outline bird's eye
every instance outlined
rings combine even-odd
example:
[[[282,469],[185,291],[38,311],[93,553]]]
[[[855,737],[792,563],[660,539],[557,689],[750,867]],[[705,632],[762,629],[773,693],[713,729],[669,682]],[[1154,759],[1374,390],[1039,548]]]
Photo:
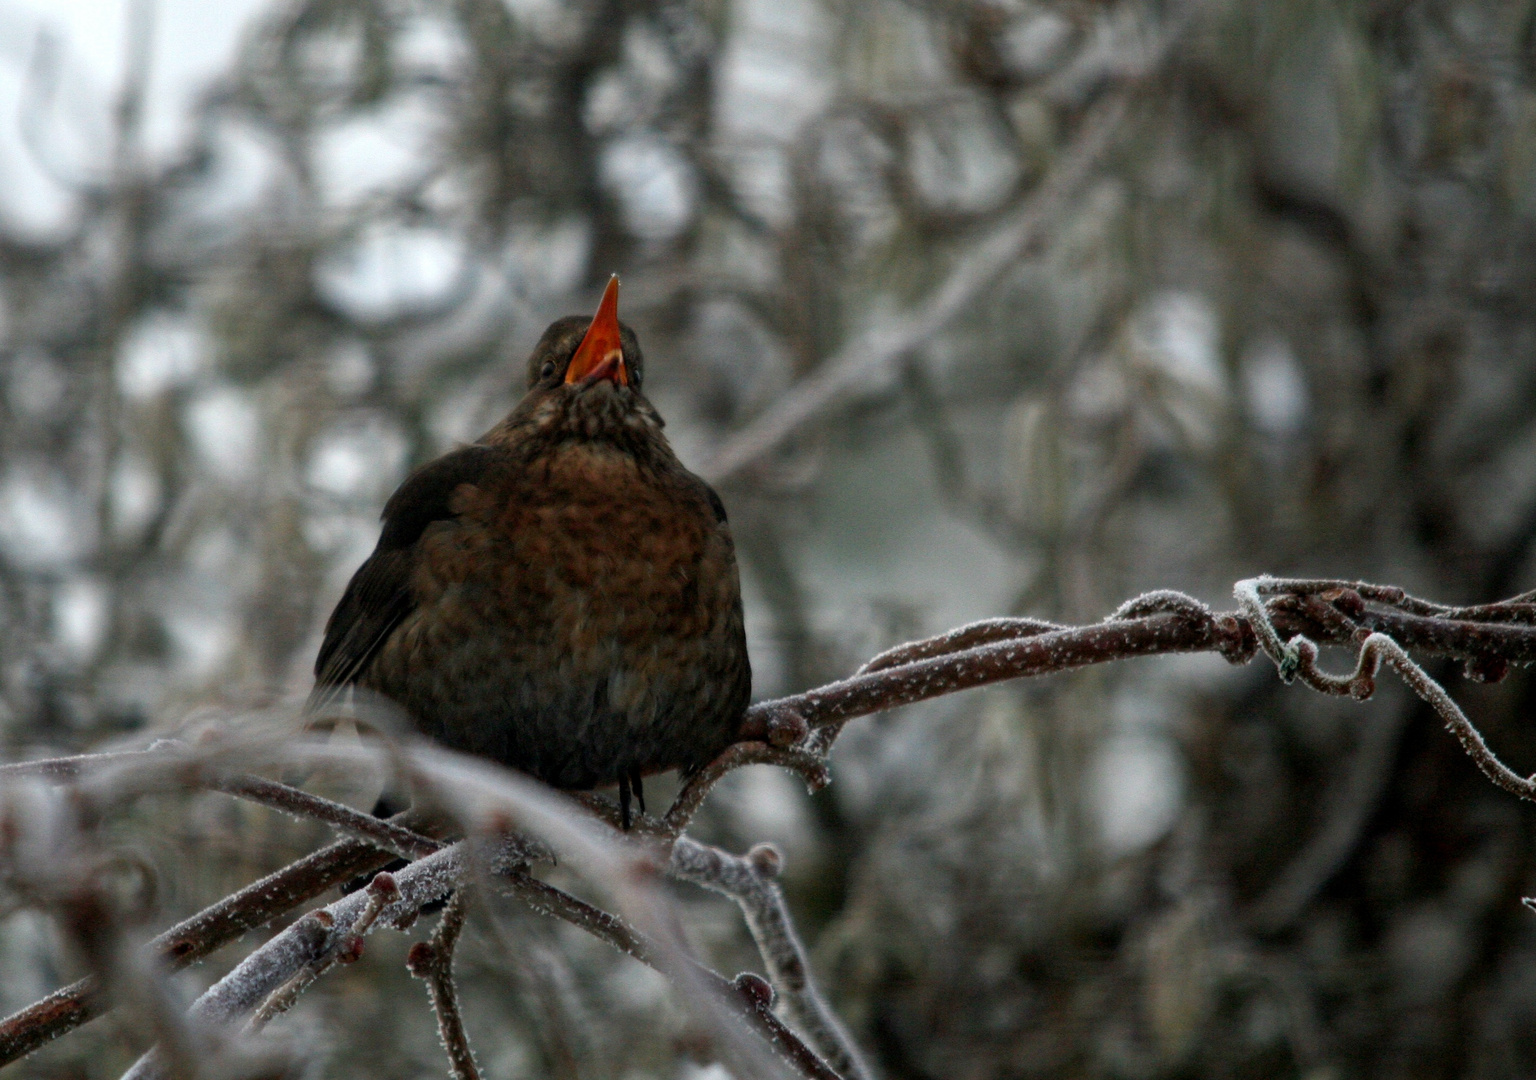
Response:
[[[550,360],[545,362],[542,366],[540,374],[540,378],[548,378],[555,372],[555,366],[554,361]]]

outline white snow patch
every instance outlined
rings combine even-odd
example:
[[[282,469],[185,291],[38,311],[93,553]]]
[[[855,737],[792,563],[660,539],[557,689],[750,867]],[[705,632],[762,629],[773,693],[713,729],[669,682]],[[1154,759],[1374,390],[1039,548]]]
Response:
[[[319,133],[315,143],[314,158],[317,181],[327,205],[346,206],[367,196],[400,187],[430,166],[429,151],[431,138],[442,122],[439,112],[424,95],[399,95],[379,108],[335,124]]]
[[[379,417],[370,418],[326,434],[314,445],[306,473],[307,482],[317,489],[342,498],[367,497],[381,487],[391,488],[398,482],[407,451],[406,440],[396,427]]]
[[[130,400],[143,401],[151,399],[189,380],[205,367],[210,347],[202,328],[187,318],[161,310],[149,313],[128,330],[120,343],[117,357],[116,376],[120,391]]]
[[[600,164],[602,178],[619,198],[626,224],[636,235],[648,240],[662,241],[674,236],[686,226],[694,207],[696,183],[690,169],[679,153],[664,141],[654,137],[635,136],[617,139],[605,149]]]
[[[36,463],[21,463],[12,467],[0,485],[0,545],[14,563],[25,568],[40,569],[68,563],[86,553],[95,542],[94,519],[84,498],[69,485],[65,477],[52,468]]]
[[[113,468],[110,483],[110,501],[111,527],[119,536],[130,537],[139,534],[149,523],[160,507],[163,496],[161,480],[149,461],[137,455],[123,455]]]
[[[105,632],[109,610],[109,593],[100,579],[84,575],[67,578],[55,592],[53,598],[54,638],[70,658],[76,661],[88,660],[99,646]]]
[[[1101,748],[1089,774],[1094,805],[1097,812],[1101,841],[1111,856],[1128,855],[1140,850],[1161,838],[1174,823],[1183,800],[1183,766],[1170,740],[1141,734],[1126,734],[1110,737]]]
[[[1241,368],[1244,403],[1256,426],[1266,433],[1279,436],[1294,434],[1305,424],[1309,411],[1309,392],[1305,377],[1294,353],[1285,339],[1274,333],[1259,338],[1244,354]]]
[[[379,222],[368,227],[354,243],[322,262],[316,269],[316,285],[323,297],[357,320],[372,321],[400,317],[428,309],[444,301],[469,269],[468,253],[462,240],[439,228]]]
[[[257,409],[247,393],[230,386],[215,386],[202,392],[188,403],[183,420],[194,449],[204,465],[218,479],[233,484],[248,479],[256,470],[261,423]]]

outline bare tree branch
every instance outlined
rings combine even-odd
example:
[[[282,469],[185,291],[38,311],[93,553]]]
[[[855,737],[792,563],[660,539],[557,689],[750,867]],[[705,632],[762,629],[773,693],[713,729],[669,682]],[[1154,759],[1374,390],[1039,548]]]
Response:
[[[276,990],[257,1008],[248,1026],[249,1031],[258,1030],[276,1016],[292,1007],[298,997],[333,964],[354,962],[362,956],[362,940],[387,905],[399,898],[399,890],[391,874],[382,871],[375,875],[364,891],[367,903],[358,918],[339,938],[334,948],[328,950],[321,959],[303,968]],[[315,920],[321,933],[328,927],[321,913],[312,913],[305,918]]]
[[[771,724],[792,713],[814,728],[838,725],[852,718],[995,682],[1062,671],[1139,656],[1188,652],[1218,652],[1233,663],[1246,663],[1255,648],[1254,628],[1247,613],[1213,613],[1191,598],[1171,593],[1148,594],[1148,602],[1165,605],[1150,615],[1131,605],[1102,623],[1038,633],[1031,628],[1020,630],[1029,636],[980,645],[858,675],[813,690],[754,705],[745,716],[741,730],[742,739],[764,739]],[[1408,649],[1492,665],[1536,661],[1536,626],[1366,609],[1359,593],[1360,613],[1347,624],[1329,620],[1325,613],[1346,600],[1304,604],[1313,594],[1349,589],[1349,583],[1302,582],[1302,593],[1277,596],[1270,606],[1270,619],[1277,633],[1307,634],[1329,644],[1350,644],[1358,629],[1385,634]],[[925,642],[902,648],[918,650]]]
[[[813,728],[840,725],[849,719],[995,682],[1067,670],[1137,656],[1184,652],[1216,651],[1239,663],[1251,657],[1251,638],[1245,637],[1246,625],[1231,616],[1215,616],[1206,611],[1201,618],[1182,612],[1110,620],[1089,626],[1069,628],[962,649],[855,676],[816,689],[753,706],[745,716],[741,732],[742,739],[764,738],[771,724],[793,712]],[[1535,632],[1530,645],[1536,649]]]
[[[756,864],[714,851],[679,835],[714,783],[732,768],[766,761],[797,769],[814,784],[823,781],[829,736],[852,717],[1005,679],[1062,671],[1140,655],[1211,650],[1242,664],[1262,647],[1287,681],[1296,678],[1324,693],[1368,697],[1383,659],[1442,715],[1482,771],[1498,785],[1524,798],[1536,798],[1536,784],[1502,765],[1445,690],[1408,656],[1407,648],[1467,660],[1470,676],[1487,680],[1500,678],[1510,663],[1536,659],[1536,608],[1525,595],[1500,604],[1458,608],[1430,604],[1391,588],[1351,582],[1259,579],[1238,584],[1239,612],[1215,613],[1183,593],[1157,592],[1136,598],[1099,625],[1063,628],[1030,620],[991,620],[881,654],[850,679],[753,707],[743,721],[745,740],[687,782],[664,820],[647,819],[626,842],[631,852],[604,873],[621,883],[657,854],[655,841],[672,842],[672,860],[689,874],[739,898],[766,943],[765,956],[791,1010],[814,1036],[824,1018],[798,975],[805,969],[780,899]],[[145,751],[26,763],[0,773],[59,779],[126,778],[121,789],[135,791],[158,777],[183,787],[213,787],[364,833],[387,851],[360,840],[343,840],[242,891],[155,939],[150,950],[177,968],[349,877],[381,864],[394,849],[422,856],[396,876],[399,897],[383,905],[355,894],[306,917],[254,952],[194,1005],[193,1022],[221,1024],[260,1005],[307,967],[317,972],[344,953],[350,955],[375,919],[397,924],[473,877],[460,844],[445,848],[411,828],[416,818],[383,827],[344,807],[247,774],[223,778],[174,744]],[[533,878],[520,868],[531,855],[526,841],[505,841],[496,879],[536,909],[565,919],[696,988],[730,1003],[807,1075],[834,1075],[833,1069],[774,1020],[750,981],[733,983],[684,957],[680,960],[622,919]],[[101,1011],[96,982],[85,979],[0,1023],[0,1049],[10,1061]],[[476,785],[434,761],[464,759],[421,747],[397,753],[410,775],[445,806],[459,805],[461,821]],[[1331,676],[1316,667],[1317,641],[1359,648],[1354,672]],[[542,811],[546,823],[560,820],[567,839],[587,835],[569,820],[571,800],[563,798]],[[859,1075],[850,1043],[835,1052],[822,1045],[852,1075]],[[506,835],[505,810],[479,810],[470,817],[491,813],[492,835]],[[364,764],[366,752],[312,751]],[[483,780],[484,799],[504,790]],[[154,1071],[145,1061],[136,1076]]]
[[[819,790],[829,782],[824,755],[792,747],[781,748],[762,741],[744,741],[734,744],[685,782],[665,816],[664,825],[667,834],[675,836],[683,831],[716,783],[731,770],[751,764],[776,764],[799,772],[811,793]],[[782,716],[794,713],[779,713],[769,719],[770,724]],[[802,719],[799,726],[804,730],[805,726]]]
[[[408,859],[428,854],[441,846],[437,841],[387,820],[381,819],[282,783],[246,773],[225,777],[201,774],[195,755],[188,755],[188,774],[181,777],[184,785],[220,791],[296,816],[319,820]],[[172,740],[163,740],[146,750],[39,760],[0,766],[0,783],[9,778],[36,776],[62,780],[111,769],[167,762],[167,754],[189,751],[185,745]]]
[[[655,943],[619,918],[561,890],[536,879],[522,870],[513,869],[497,879],[536,912],[565,920],[607,942],[616,949],[664,973],[657,959]],[[761,992],[742,976],[733,982],[700,965],[693,965],[694,973],[725,1001],[745,1007],[753,1020],[760,1026],[762,1034],[807,1077],[837,1078],[837,1073],[779,1020],[762,1001],[772,999],[772,989],[764,985]]]
[[[447,1053],[452,1080],[478,1080],[480,1074],[464,1028],[452,971],[453,954],[465,922],[465,890],[461,888],[450,899],[430,940],[413,945],[408,955],[407,965],[412,975],[426,982],[434,1012],[438,1020],[440,1038]]]
[[[303,971],[318,968],[346,942],[375,901],[369,893],[361,890],[307,915],[251,953],[237,967],[196,1000],[190,1011],[191,1020],[200,1026],[223,1028],[256,1009]],[[413,919],[422,906],[443,897],[461,881],[465,872],[462,841],[419,860],[394,875],[397,899],[375,910],[365,930],[380,922],[393,923]],[[164,1067],[156,1051],[143,1056],[126,1075],[124,1080],[147,1080],[164,1075]]]
[[[463,841],[411,863],[393,876],[399,898],[383,906],[372,922],[359,924],[370,908],[363,894],[352,894],[306,916],[256,950],[196,1001],[189,1016],[195,1027],[224,1028],[300,976],[299,991],[308,985],[304,970],[321,971],[362,932],[379,925],[409,925],[421,907],[481,878],[483,868],[499,875],[526,863],[526,841],[506,834],[508,812],[527,819],[537,832],[551,830],[604,868],[604,877],[627,892],[648,879],[642,868],[654,865],[646,848],[635,848],[594,831],[600,828],[564,798],[531,781],[484,762],[423,745],[410,751],[412,774],[455,807],[461,820],[489,822],[496,843],[474,856]],[[664,944],[652,933],[642,955],[689,991],[706,995],[702,1000],[685,992],[683,1000],[726,1010],[722,1015],[744,1019],[805,1077],[837,1077],[809,1048],[774,1019],[761,1016],[751,1000],[729,982],[688,958],[678,943]],[[153,1052],[140,1059],[126,1077],[139,1080],[165,1075],[159,1058]],[[742,1061],[751,1076],[763,1073],[750,1063],[762,1056],[747,1043],[734,1048],[749,1051]],[[611,917],[592,921],[610,936],[621,921]],[[659,908],[647,916],[659,927],[665,927]],[[556,913],[581,905],[577,902],[558,905]],[[635,941],[642,940],[631,930],[623,935]],[[549,900],[548,887],[538,890]]]
[[[1418,696],[1434,708],[1480,770],[1493,784],[1522,798],[1536,802],[1536,778],[1521,777],[1497,758],[1473,724],[1440,684],[1419,666],[1396,640],[1384,633],[1357,628],[1354,635],[1361,642],[1354,671],[1344,676],[1331,675],[1316,667],[1317,645],[1303,634],[1282,642],[1261,597],[1267,593],[1312,591],[1313,582],[1293,583],[1277,579],[1245,579],[1233,588],[1257,634],[1262,648],[1275,663],[1283,682],[1298,679],[1313,689],[1326,694],[1347,695],[1359,701],[1369,698],[1375,690],[1375,675],[1385,660]],[[1425,603],[1400,595],[1390,602],[1405,606]],[[1527,607],[1521,597],[1497,607]]]
[[[1064,203],[1080,190],[1118,136],[1129,102],[1124,92],[1113,95],[1092,110],[1074,142],[1015,216],[966,256],[917,311],[865,331],[777,400],[775,404],[730,437],[698,472],[713,484],[726,481],[783,445],[795,432],[830,409],[876,373],[894,363],[941,331],[1058,219]]]
[[[777,880],[782,864],[780,853],[770,845],[757,845],[743,858],[681,836],[673,847],[670,870],[674,875],[729,897],[739,905],[768,970],[769,980],[779,992],[791,1020],[829,1064],[848,1080],[870,1080],[873,1074],[850,1036],[815,986],[805,949],[795,929]]]
[[[297,907],[321,893],[389,862],[393,853],[356,840],[343,839],[257,881],[156,936],[146,948],[168,970],[181,970],[244,934]],[[94,977],[76,981],[0,1022],[0,1065],[9,1064],[104,1012],[108,1006]],[[421,823],[424,816],[412,810],[388,820],[397,824]]]

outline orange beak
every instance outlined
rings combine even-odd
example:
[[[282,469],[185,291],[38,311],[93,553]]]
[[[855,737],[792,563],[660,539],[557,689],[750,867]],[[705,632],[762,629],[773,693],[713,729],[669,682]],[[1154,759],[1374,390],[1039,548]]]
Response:
[[[629,386],[627,370],[624,364],[617,311],[619,279],[615,273],[610,279],[591,324],[568,366],[565,383],[588,383],[605,379],[618,385]]]

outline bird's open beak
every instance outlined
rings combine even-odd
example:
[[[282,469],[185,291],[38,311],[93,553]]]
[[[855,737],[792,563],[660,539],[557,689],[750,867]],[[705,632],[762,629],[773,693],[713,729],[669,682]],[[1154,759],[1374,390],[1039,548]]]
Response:
[[[610,279],[591,324],[568,366],[565,383],[588,383],[605,379],[618,385],[629,386],[629,378],[623,358],[617,310],[619,279],[615,273]]]

